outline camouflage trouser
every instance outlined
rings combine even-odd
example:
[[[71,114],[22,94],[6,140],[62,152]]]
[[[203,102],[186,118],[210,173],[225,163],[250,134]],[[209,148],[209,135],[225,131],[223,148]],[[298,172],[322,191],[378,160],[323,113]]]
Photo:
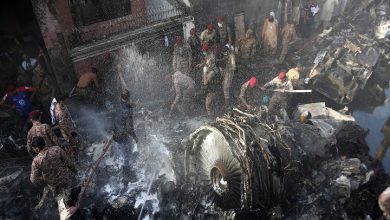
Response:
[[[224,74],[223,85],[223,91],[225,100],[230,100],[230,91],[234,75],[234,70],[225,70]]]
[[[280,63],[283,63],[286,56],[288,52],[288,48],[289,42],[283,41],[282,45],[282,49],[281,54],[279,60]]]

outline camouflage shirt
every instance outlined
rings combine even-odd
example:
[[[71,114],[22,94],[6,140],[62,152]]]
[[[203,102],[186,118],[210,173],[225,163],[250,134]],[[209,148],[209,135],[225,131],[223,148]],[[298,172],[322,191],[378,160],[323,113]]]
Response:
[[[66,187],[70,186],[73,174],[73,172],[76,172],[75,166],[71,160],[61,148],[57,146],[52,147],[43,149],[39,153],[34,159],[32,163],[30,179],[32,183],[36,184],[41,182],[45,183],[50,187],[54,188],[59,187]]]
[[[60,129],[64,129],[70,131],[75,131],[76,129],[75,125],[72,119],[69,111],[65,105],[60,105],[62,104],[57,103],[55,107],[55,117],[60,128]]]
[[[29,131],[27,137],[27,148],[28,152],[32,155],[37,155],[35,154],[37,153],[33,152],[31,144],[34,137],[42,137],[45,141],[45,145],[46,147],[50,147],[54,145],[58,145],[58,140],[54,133],[52,131],[49,125],[47,124],[43,124],[39,122],[34,122],[32,127]]]

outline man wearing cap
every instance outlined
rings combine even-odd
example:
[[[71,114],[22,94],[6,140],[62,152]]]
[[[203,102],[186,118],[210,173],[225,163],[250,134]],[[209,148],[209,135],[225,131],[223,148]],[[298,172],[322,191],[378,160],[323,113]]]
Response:
[[[295,67],[290,69],[286,74],[286,76],[288,79],[293,85],[295,87],[299,85],[300,73],[302,70],[301,64],[298,63]]]
[[[74,185],[75,175],[77,173],[76,166],[67,153],[58,146],[54,146],[50,147],[46,146],[45,141],[42,137],[34,137],[31,144],[32,148],[37,155],[33,160],[31,165],[31,169],[30,180],[33,184],[46,184],[49,188],[58,204],[62,200],[66,203],[68,202],[72,186]]]
[[[246,33],[245,38],[241,39],[238,44],[238,56],[241,60],[242,61],[247,61],[255,56],[256,50],[256,41],[253,30],[252,29],[248,29]]]
[[[207,29],[202,32],[200,36],[200,40],[202,44],[207,43],[208,43],[209,46],[213,46],[216,42],[216,32],[212,24],[210,23],[208,24],[207,25]]]
[[[52,131],[49,125],[47,124],[41,123],[41,112],[36,110],[37,111],[32,111],[29,115],[29,117],[32,123],[32,126],[27,135],[27,149],[30,154],[30,155],[34,156],[37,154],[33,151],[32,146],[32,142],[35,137],[41,137],[44,139],[46,148],[47,147],[56,146],[58,146],[58,141],[57,137]]]
[[[244,106],[248,111],[254,107],[250,105],[247,100],[248,98],[252,98],[253,94],[255,86],[256,88],[257,82],[257,78],[254,76],[252,76],[249,80],[242,85],[240,91],[239,100],[240,104]],[[248,94],[251,93],[253,93],[252,94]]]
[[[287,79],[286,74],[283,70],[274,79],[268,82],[260,89],[264,90],[270,88],[281,90],[282,91],[275,91],[269,103],[269,111],[271,112],[277,110],[283,109],[287,109],[288,105],[288,93],[284,92],[284,90],[293,90],[293,87],[291,81]]]
[[[271,56],[275,56],[277,48],[278,38],[278,23],[275,17],[275,13],[274,12],[270,12],[269,16],[265,19],[262,30],[261,37],[263,41],[264,51],[264,53]]]
[[[218,16],[217,19],[217,37],[220,49],[221,48],[223,48],[227,43],[229,46],[229,48],[232,44],[232,35],[231,30],[225,22],[225,18],[222,16]]]
[[[279,63],[283,63],[286,56],[288,52],[288,48],[289,44],[297,38],[297,36],[295,28],[295,24],[291,23],[288,23],[283,29],[281,33],[282,35],[282,49],[281,54],[279,59]]]
[[[183,73],[184,74],[189,74],[191,69],[192,61],[192,56],[191,49],[188,43],[184,42],[183,38],[180,36],[176,36],[176,42],[174,46],[173,57],[173,68],[174,72],[179,71]]]
[[[187,75],[180,72],[181,71],[176,71],[173,75],[172,77],[174,85],[176,96],[175,94],[175,99],[171,106],[170,113],[169,112],[170,116],[174,110],[175,109],[176,109],[183,115],[188,115],[192,109],[193,105],[195,90],[195,82],[192,78]]]
[[[206,89],[207,94],[205,104],[208,116],[212,116],[213,114],[213,110],[212,106],[214,103],[216,97],[216,93],[221,84],[222,79],[221,81],[220,71],[218,67],[216,65],[216,61],[214,53],[210,50],[209,45],[206,43],[202,45],[202,52],[205,57],[204,65],[203,69],[202,82],[203,87]]]

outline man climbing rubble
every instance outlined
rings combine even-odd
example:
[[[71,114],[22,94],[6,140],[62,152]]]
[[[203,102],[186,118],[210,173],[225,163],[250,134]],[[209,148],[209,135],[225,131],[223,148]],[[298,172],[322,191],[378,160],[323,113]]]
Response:
[[[286,73],[284,71],[280,71],[282,72],[279,72],[278,76],[273,79],[265,84],[261,89],[264,90],[271,88],[278,90],[274,92],[269,104],[268,108],[270,113],[278,114],[281,109],[285,109],[286,110],[288,106],[289,97],[288,93],[284,92],[287,90],[293,90],[293,86],[290,80],[286,77]]]
[[[207,43],[202,45],[202,51],[205,57],[205,64],[203,68],[202,83],[203,88],[206,92],[207,94],[205,104],[206,109],[208,116],[212,116],[214,114],[214,110],[213,106],[215,103],[216,95],[217,91],[221,84],[221,80],[220,71],[218,67],[216,65],[216,59],[214,54],[210,49],[208,44]]]
[[[33,184],[46,184],[49,188],[53,194],[58,204],[59,205],[62,200],[66,205],[69,199],[71,188],[74,184],[74,178],[77,171],[75,165],[65,152],[61,148],[57,146],[47,147],[45,144],[45,140],[41,137],[34,137],[31,144],[33,149],[38,155],[34,159],[32,163],[31,169],[30,180]]]
[[[174,101],[171,106],[170,110],[169,115],[172,115],[173,112],[176,108],[183,116],[188,116],[193,108],[193,104],[195,92],[195,82],[192,78],[185,74],[179,71],[176,71],[173,75],[172,77],[174,85],[175,93],[176,93]]]
[[[188,43],[184,41],[183,37],[179,36],[176,36],[176,42],[174,46],[173,57],[173,62],[172,64],[174,72],[178,71],[184,74],[190,74],[192,63],[192,55],[191,48]]]
[[[44,139],[46,148],[47,147],[58,146],[58,141],[57,137],[53,132],[48,124],[45,124],[41,122],[41,112],[37,110],[30,112],[29,116],[32,123],[32,126],[27,135],[27,149],[30,155],[35,156],[36,156],[36,154],[34,150],[33,152],[32,143],[34,138],[37,137],[41,137]]]
[[[253,76],[241,86],[239,98],[239,102],[241,106],[248,110],[253,109],[254,106],[249,104],[249,103],[248,99],[252,100],[253,98],[254,91],[256,87],[257,83],[257,78],[254,76]]]
[[[297,37],[295,26],[295,24],[291,23],[289,24],[287,24],[283,29],[281,33],[282,35],[282,49],[281,54],[279,59],[279,63],[283,63],[288,52],[288,49],[290,42],[294,41]]]
[[[275,14],[272,10],[269,15],[264,21],[263,27],[262,30],[261,37],[263,41],[264,53],[267,55],[271,56],[275,56],[276,54],[278,39],[278,22],[275,17]]]

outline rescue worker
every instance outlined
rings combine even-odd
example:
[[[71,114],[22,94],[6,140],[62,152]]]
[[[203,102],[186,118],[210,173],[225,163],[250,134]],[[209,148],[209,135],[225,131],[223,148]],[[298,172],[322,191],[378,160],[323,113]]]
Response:
[[[41,137],[34,137],[31,144],[32,148],[38,155],[33,159],[31,168],[30,181],[34,184],[41,184],[43,183],[47,185],[52,193],[58,204],[59,204],[62,199],[67,205],[70,195],[71,189],[73,185],[75,175],[77,171],[75,165],[65,152],[64,150],[57,146],[47,147],[45,144],[45,140]]]
[[[196,33],[197,33],[197,29],[196,28],[192,28],[190,31],[190,36],[188,39],[188,43],[191,49],[192,59],[192,65],[194,66],[200,63],[201,55],[200,51],[201,45],[200,40]]]
[[[97,77],[98,70],[96,68],[92,67],[89,72],[83,73],[80,77],[76,86],[76,93],[83,98],[92,99],[96,97],[96,94],[93,88],[91,87],[94,85],[96,90],[97,89],[99,88]]]
[[[269,16],[265,19],[262,30],[261,37],[263,41],[264,52],[266,55],[275,56],[276,54],[278,39],[278,22],[275,17],[275,13],[274,12],[270,12]]]
[[[76,134],[77,134],[76,130],[76,126],[73,121],[70,113],[68,109],[65,104],[65,101],[66,97],[64,96],[56,99],[56,102],[53,103],[53,107],[50,107],[53,109],[52,114],[52,119],[54,115],[54,119],[56,125],[57,124],[59,128],[64,139],[68,142],[70,146],[74,146],[77,142],[75,138]]]
[[[254,76],[253,75],[250,79],[241,86],[239,98],[239,102],[242,106],[248,110],[253,109],[253,106],[249,104],[248,103],[248,98],[253,98],[251,94],[249,94],[250,92],[253,93],[253,91],[257,84],[257,78]]]
[[[379,206],[383,213],[383,217],[388,220],[390,219],[390,187],[388,187],[379,195],[378,202]]]
[[[321,11],[320,20],[322,21],[323,27],[324,29],[328,29],[330,24],[330,22],[333,16],[333,13],[336,7],[339,3],[339,0],[326,0],[326,1],[323,6]]]
[[[202,45],[206,43],[211,47],[216,43],[216,32],[212,24],[207,24],[207,29],[202,32],[200,36],[200,40]]]
[[[8,101],[12,103],[12,107],[16,109],[20,116],[22,122],[25,123],[28,118],[29,114],[32,110],[32,104],[30,100],[27,92],[35,93],[37,89],[30,87],[17,87],[16,89],[14,85],[9,85],[7,88],[7,92],[3,98],[0,102],[0,105],[5,105],[5,102]]]
[[[205,89],[207,94],[205,103],[206,109],[208,116],[212,116],[214,111],[213,107],[216,97],[216,95],[218,88],[221,84],[220,75],[220,71],[218,67],[216,65],[216,61],[214,53],[210,50],[209,46],[207,43],[202,45],[202,51],[205,57],[205,64],[203,68],[202,83],[204,89]]]
[[[282,91],[275,91],[269,103],[268,107],[270,112],[278,114],[279,113],[278,111],[282,109],[287,109],[288,105],[288,101],[289,95],[283,90],[293,90],[293,87],[291,81],[287,79],[285,71],[281,71],[278,75],[278,76],[273,79],[265,84],[261,89],[264,90],[270,88],[281,90]]]
[[[48,124],[41,123],[41,112],[36,110],[37,111],[32,111],[30,114],[30,119],[32,123],[32,126],[27,135],[27,149],[30,154],[30,155],[34,156],[36,155],[32,148],[32,142],[35,137],[41,137],[44,139],[46,148],[47,147],[56,146],[58,146],[58,141],[57,137],[53,132]]]
[[[126,89],[121,92],[120,100],[117,106],[118,113],[118,117],[116,121],[115,120],[114,141],[124,143],[128,141],[130,135],[136,143],[138,143],[138,139],[136,135],[134,130],[133,117],[133,108],[136,106],[135,103],[130,102],[130,92]]]
[[[187,75],[180,72],[181,71],[176,71],[173,75],[172,77],[174,85],[175,93],[175,97],[174,101],[171,106],[169,115],[172,115],[172,112],[176,109],[183,115],[189,115],[191,109],[192,110],[193,109],[193,105],[195,90],[195,82],[192,78]]]
[[[232,33],[230,28],[225,22],[225,18],[222,16],[218,16],[217,19],[217,40],[219,45],[219,49],[225,47],[228,43],[229,47],[232,45]]]
[[[281,54],[279,59],[279,63],[283,63],[286,56],[288,52],[288,49],[290,42],[294,41],[297,37],[296,31],[295,28],[295,24],[287,24],[283,29],[281,33],[282,35],[282,49]]]
[[[296,67],[290,69],[286,74],[286,76],[288,79],[293,85],[293,86],[297,86],[299,85],[300,73],[302,70],[301,64],[297,64]]]
[[[246,33],[245,38],[241,39],[238,44],[238,57],[239,57],[241,62],[247,63],[251,60],[250,59],[254,57],[256,52],[256,41],[253,30],[252,29],[248,29]]]
[[[225,106],[226,108],[230,107],[231,103],[231,98],[230,100],[231,92],[231,88],[236,68],[236,57],[234,53],[233,49],[226,46],[224,46],[222,51],[223,59],[223,81],[222,85],[224,96],[225,102]]]
[[[300,28],[301,34],[303,38],[310,38],[312,32],[315,26],[315,17],[316,15],[319,11],[319,7],[317,3],[313,0],[308,1],[306,0],[303,4],[301,16],[300,21]]]
[[[192,54],[191,49],[188,43],[184,42],[183,38],[180,36],[176,36],[176,42],[174,46],[173,57],[173,68],[174,72],[179,71],[183,73],[184,74],[189,74],[191,70],[192,62]]]

